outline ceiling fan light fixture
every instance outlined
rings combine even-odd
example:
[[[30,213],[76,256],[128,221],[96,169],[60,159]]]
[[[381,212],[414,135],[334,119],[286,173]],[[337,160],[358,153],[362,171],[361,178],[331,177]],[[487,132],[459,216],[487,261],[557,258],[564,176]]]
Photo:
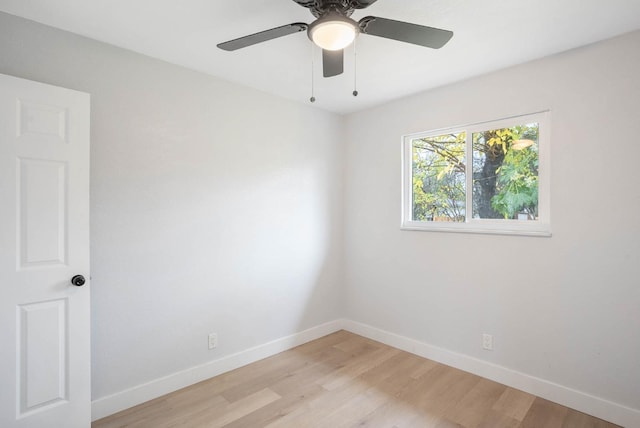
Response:
[[[308,36],[316,45],[325,50],[334,51],[343,49],[351,44],[355,39],[359,32],[358,26],[356,22],[346,17],[336,14],[329,14],[320,18],[311,24],[308,29]]]
[[[344,72],[344,49],[353,44],[360,33],[434,49],[438,49],[444,46],[453,36],[453,32],[446,30],[400,21],[373,16],[366,16],[358,21],[351,18],[354,11],[364,9],[374,4],[377,0],[293,0],[299,5],[308,9],[316,19],[310,24],[302,22],[296,22],[262,31],[218,44],[218,48],[227,51],[233,51],[307,30],[307,37],[316,45],[322,49],[322,64],[323,76],[327,78],[339,75]],[[355,45],[353,52],[355,56]],[[354,96],[358,94],[355,90]]]

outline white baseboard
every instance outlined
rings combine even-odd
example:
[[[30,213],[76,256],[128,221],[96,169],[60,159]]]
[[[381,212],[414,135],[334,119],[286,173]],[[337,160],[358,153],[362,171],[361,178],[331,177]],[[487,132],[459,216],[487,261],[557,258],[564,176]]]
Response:
[[[526,392],[625,427],[640,427],[640,410],[631,408],[539,378],[532,376],[472,357],[421,342],[364,324],[349,320],[344,320],[342,325],[345,330],[380,342],[385,344],[477,375]]]
[[[276,354],[343,329],[402,350],[463,370],[566,406],[625,427],[640,427],[640,410],[631,408],[539,378],[482,360],[435,346],[364,324],[349,320],[340,319],[233,354],[205,364],[172,374],[138,386],[92,401],[92,420],[96,420],[215,376]]]
[[[175,373],[129,389],[92,401],[92,421],[94,421],[150,400],[215,376],[276,354],[332,333],[343,329],[344,320],[336,320],[249,349],[194,367]]]

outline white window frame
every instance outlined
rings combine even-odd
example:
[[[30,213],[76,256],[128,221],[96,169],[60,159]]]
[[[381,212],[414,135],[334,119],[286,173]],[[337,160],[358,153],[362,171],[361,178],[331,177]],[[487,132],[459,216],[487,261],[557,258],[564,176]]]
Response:
[[[495,120],[439,129],[402,136],[402,211],[401,230],[407,230],[517,235],[551,237],[550,208],[550,111],[539,112],[509,117]],[[419,138],[431,137],[451,133],[466,132],[466,146],[465,161],[468,168],[473,164],[472,137],[473,133],[494,129],[506,128],[527,123],[538,123],[539,127],[538,154],[539,152],[538,183],[538,220],[531,220],[523,221],[507,219],[472,219],[473,175],[469,170],[466,174],[466,207],[467,213],[465,222],[452,222],[416,221],[412,220],[413,206],[412,141]]]

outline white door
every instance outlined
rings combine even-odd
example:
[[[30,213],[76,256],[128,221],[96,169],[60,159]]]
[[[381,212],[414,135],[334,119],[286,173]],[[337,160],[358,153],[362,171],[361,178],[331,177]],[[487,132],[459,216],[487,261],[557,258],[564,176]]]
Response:
[[[89,95],[82,93],[0,74],[0,427],[57,428],[90,427],[90,312],[89,273]],[[72,285],[70,279],[76,275],[83,275],[87,282],[81,286]]]

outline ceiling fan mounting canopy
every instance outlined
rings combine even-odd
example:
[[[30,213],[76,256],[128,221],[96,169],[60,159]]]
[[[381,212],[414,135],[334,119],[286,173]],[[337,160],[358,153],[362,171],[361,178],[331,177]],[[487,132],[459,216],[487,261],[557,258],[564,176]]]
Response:
[[[270,40],[306,30],[310,39],[317,45],[323,49],[323,77],[331,77],[343,73],[344,54],[343,49],[351,44],[358,34],[371,35],[431,48],[438,49],[445,45],[453,35],[451,31],[373,16],[367,16],[357,21],[350,18],[354,11],[358,9],[364,9],[374,4],[378,0],[292,0],[297,4],[308,9],[317,19],[310,24],[302,23],[296,23],[285,25],[218,44],[219,48],[228,51],[233,51]]]
[[[302,6],[310,9],[311,13],[317,18],[320,18],[328,12],[333,11],[337,12],[344,16],[351,16],[355,9],[363,9],[378,1],[376,0],[292,0]]]

